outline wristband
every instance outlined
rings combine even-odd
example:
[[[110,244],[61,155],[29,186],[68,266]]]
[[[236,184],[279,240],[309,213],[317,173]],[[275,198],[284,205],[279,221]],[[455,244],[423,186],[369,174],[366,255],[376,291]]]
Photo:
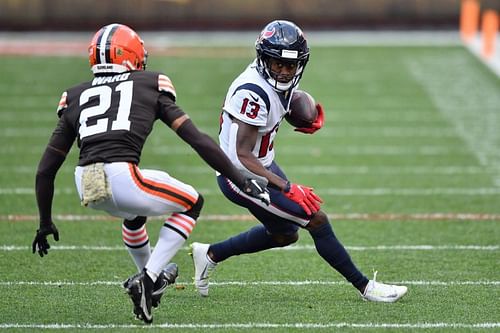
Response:
[[[287,182],[284,189],[283,190],[284,193],[288,193],[289,192],[291,188],[291,184],[290,181],[287,181]]]

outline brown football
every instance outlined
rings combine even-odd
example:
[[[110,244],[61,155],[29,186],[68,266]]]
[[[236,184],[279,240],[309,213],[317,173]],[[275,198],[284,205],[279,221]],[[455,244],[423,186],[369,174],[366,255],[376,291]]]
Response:
[[[290,104],[290,112],[284,118],[293,126],[297,128],[304,127],[310,127],[312,123],[316,120],[317,114],[316,103],[314,99],[311,95],[304,91],[300,90],[296,90],[292,96]]]

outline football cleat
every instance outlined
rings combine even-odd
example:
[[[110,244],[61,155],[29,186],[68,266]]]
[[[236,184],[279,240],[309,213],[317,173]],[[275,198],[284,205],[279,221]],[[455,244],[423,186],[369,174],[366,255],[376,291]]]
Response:
[[[152,306],[155,308],[159,306],[162,296],[165,291],[167,287],[175,283],[176,279],[178,276],[178,268],[177,264],[173,263],[169,263],[160,273],[157,280],[155,282],[152,294]]]
[[[191,255],[193,260],[195,275],[194,280],[196,289],[197,289],[200,295],[205,297],[208,296],[209,282],[209,277],[211,272],[215,270],[217,264],[209,260],[207,253],[210,245],[196,242],[191,244]]]
[[[152,323],[153,319],[152,312],[152,295],[154,284],[145,269],[140,273],[136,274],[125,281],[124,286],[125,289],[132,301],[134,306],[134,310],[133,311],[137,319],[141,320],[148,324]]]
[[[402,286],[392,285],[381,283],[376,281],[377,272],[374,272],[374,276],[373,280],[370,280],[365,289],[364,293],[361,294],[361,296],[364,300],[376,302],[388,302],[390,303],[395,302],[405,295],[407,291],[407,286]]]

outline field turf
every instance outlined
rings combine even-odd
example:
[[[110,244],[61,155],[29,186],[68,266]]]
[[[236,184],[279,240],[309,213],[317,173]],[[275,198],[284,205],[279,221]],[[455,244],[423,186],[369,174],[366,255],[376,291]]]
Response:
[[[146,327],[132,317],[131,304],[120,285],[135,269],[121,242],[121,221],[79,206],[72,175],[78,152],[75,146],[57,177],[53,212],[61,238],[44,258],[31,254],[31,242],[38,224],[34,188],[36,166],[57,120],[55,109],[63,89],[92,77],[84,57],[56,57],[2,56],[2,73],[0,77],[0,159],[0,332],[128,332],[159,331],[190,332],[401,332],[492,332],[500,330],[500,80],[462,47],[314,47],[301,86],[325,106],[326,126],[313,136],[296,133],[288,124],[283,124],[275,144],[278,161],[292,181],[311,186],[325,200],[324,211],[330,215],[336,235],[345,244],[357,265],[370,278],[376,269],[380,281],[407,284],[410,292],[397,304],[364,303],[356,292],[316,254],[310,236],[302,230],[299,242],[292,247],[232,258],[217,267],[208,299],[199,297],[192,284],[193,270],[187,247],[191,241],[211,242],[221,240],[256,224],[244,210],[230,203],[218,192],[213,171],[170,130],[158,122],[144,149],[141,167],[162,169],[197,188],[205,197],[205,207],[193,234],[174,259],[181,271],[176,287],[167,291],[159,309],[154,311],[154,325]],[[201,129],[217,139],[220,105],[230,82],[252,58],[253,51],[225,52],[220,48],[218,56],[150,56],[148,68],[166,73],[172,79],[178,94],[178,103]],[[151,241],[155,243],[162,220],[153,219],[147,224]]]

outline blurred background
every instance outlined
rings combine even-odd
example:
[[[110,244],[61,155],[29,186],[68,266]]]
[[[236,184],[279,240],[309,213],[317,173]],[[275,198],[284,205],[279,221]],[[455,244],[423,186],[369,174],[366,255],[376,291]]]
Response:
[[[337,29],[342,30],[365,29],[456,29],[459,17],[460,0],[259,0],[246,1],[224,0],[36,0],[0,0],[0,30],[9,31],[45,30],[93,31],[97,27],[116,21],[130,25],[139,30],[254,30],[272,20],[279,18],[298,22],[306,30],[326,30]],[[500,11],[500,0],[482,0],[482,6]]]

